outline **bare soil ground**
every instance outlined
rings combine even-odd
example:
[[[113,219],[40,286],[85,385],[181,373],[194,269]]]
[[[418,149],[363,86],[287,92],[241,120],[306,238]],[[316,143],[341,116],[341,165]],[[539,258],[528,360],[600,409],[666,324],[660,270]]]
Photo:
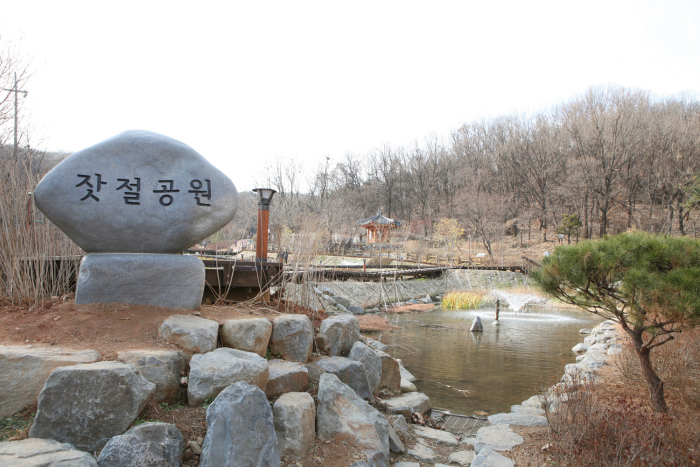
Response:
[[[158,337],[158,329],[166,318],[174,314],[194,314],[203,318],[214,320],[222,324],[227,320],[254,316],[272,319],[281,312],[270,307],[237,305],[225,306],[203,306],[196,312],[153,306],[140,306],[116,303],[112,304],[99,304],[77,305],[70,294],[61,298],[56,297],[45,303],[44,307],[31,310],[26,306],[0,306],[0,345],[46,344],[66,348],[97,350],[105,360],[115,360],[119,351],[130,349],[150,349],[177,348]]]

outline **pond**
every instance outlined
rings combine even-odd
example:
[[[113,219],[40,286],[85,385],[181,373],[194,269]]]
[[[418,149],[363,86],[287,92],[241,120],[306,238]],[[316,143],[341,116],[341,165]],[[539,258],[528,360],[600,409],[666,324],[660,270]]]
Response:
[[[570,349],[585,338],[578,332],[582,328],[592,328],[602,320],[591,314],[572,310],[538,307],[537,311],[500,311],[499,325],[493,325],[496,309],[462,310],[452,311],[442,310],[420,313],[392,314],[386,316],[405,330],[373,337],[390,346],[388,353],[402,360],[404,365],[418,380],[414,384],[431,399],[433,407],[461,414],[471,415],[476,409],[490,413],[510,412],[510,405],[518,404],[537,393],[540,388],[556,383],[563,373],[563,364],[575,363],[575,356]],[[480,317],[484,326],[484,333],[472,333],[468,330],[476,316]],[[456,390],[469,390],[468,395]]]

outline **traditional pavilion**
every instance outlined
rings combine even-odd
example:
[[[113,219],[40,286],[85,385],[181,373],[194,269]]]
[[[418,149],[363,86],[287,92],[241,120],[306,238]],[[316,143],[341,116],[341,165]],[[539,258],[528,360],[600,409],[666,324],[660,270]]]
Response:
[[[390,230],[400,226],[402,223],[399,221],[385,217],[381,214],[381,210],[379,210],[376,215],[358,222],[360,226],[365,228],[367,232],[367,243],[384,242],[388,242],[390,237]]]

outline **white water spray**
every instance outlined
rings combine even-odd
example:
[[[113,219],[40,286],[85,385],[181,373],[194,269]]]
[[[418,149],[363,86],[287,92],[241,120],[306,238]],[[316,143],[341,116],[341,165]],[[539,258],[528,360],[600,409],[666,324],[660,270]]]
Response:
[[[535,295],[527,294],[514,293],[504,292],[500,290],[491,290],[491,294],[497,297],[499,297],[506,301],[512,310],[517,313],[519,311],[528,303],[538,301],[539,297]]]

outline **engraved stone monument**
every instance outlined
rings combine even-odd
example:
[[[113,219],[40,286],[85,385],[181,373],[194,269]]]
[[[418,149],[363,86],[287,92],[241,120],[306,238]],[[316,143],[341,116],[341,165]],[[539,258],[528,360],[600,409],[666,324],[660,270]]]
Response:
[[[205,266],[199,258],[180,255],[183,251],[225,226],[235,215],[238,199],[236,188],[230,179],[190,147],[174,139],[148,131],[127,131],[72,155],[60,163],[44,177],[35,190],[36,206],[87,253],[81,262],[76,293],[76,304],[117,302],[194,309],[200,305],[205,283]]]

